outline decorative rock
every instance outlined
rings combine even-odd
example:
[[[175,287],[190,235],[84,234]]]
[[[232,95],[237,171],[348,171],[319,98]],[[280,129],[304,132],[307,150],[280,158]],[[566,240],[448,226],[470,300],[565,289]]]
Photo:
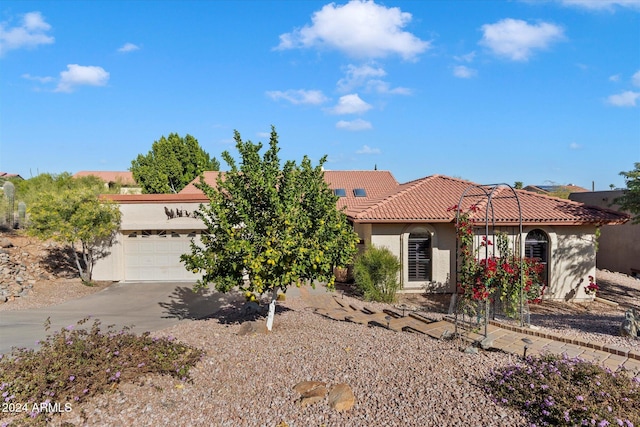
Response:
[[[321,387],[325,387],[326,389],[326,383],[317,381],[303,381],[296,384],[293,388],[293,390],[301,394],[304,394],[316,388]]]
[[[492,337],[485,337],[480,343],[481,348],[485,350],[486,350],[492,347],[493,345],[493,341],[494,341]]]
[[[9,248],[13,247],[13,245],[11,241],[7,238],[0,238],[0,248]]]
[[[237,334],[238,336],[253,335],[258,334],[267,333],[266,324],[264,321],[252,321],[248,322],[244,322],[241,327]]]
[[[622,322],[620,328],[620,332],[621,336],[631,337],[636,339],[640,339],[640,313],[633,308],[631,308],[625,312],[625,318]]]
[[[301,407],[308,406],[316,403],[324,399],[327,394],[326,384],[322,382],[314,381],[304,381],[299,383],[294,386],[294,390],[301,394],[300,398],[297,402]]]
[[[355,403],[355,397],[351,388],[348,384],[344,383],[340,383],[333,386],[329,393],[329,406],[337,411],[345,411],[351,409]]]
[[[478,350],[477,348],[472,346],[469,346],[465,348],[464,353],[468,354],[472,354],[473,355],[478,354]]]

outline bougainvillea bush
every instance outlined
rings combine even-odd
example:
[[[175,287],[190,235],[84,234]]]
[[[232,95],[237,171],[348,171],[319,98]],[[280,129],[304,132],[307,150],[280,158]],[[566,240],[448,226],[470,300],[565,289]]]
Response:
[[[495,244],[499,256],[494,255],[482,257],[482,250],[494,245],[494,242],[485,235],[478,246],[474,249],[475,229],[479,224],[473,221],[471,215],[479,210],[474,204],[468,212],[459,214],[456,225],[459,261],[458,288],[463,300],[467,303],[493,301],[499,300],[506,315],[510,317],[517,317],[521,303],[539,303],[547,286],[542,279],[543,266],[535,259],[519,257],[510,249],[508,236],[504,233],[495,233]]]
[[[546,355],[538,357],[527,357],[522,364],[500,368],[491,372],[483,386],[496,402],[520,410],[530,421],[532,426],[622,426],[631,427],[640,425],[640,378],[631,376],[625,371],[614,372],[579,358],[555,355]]]

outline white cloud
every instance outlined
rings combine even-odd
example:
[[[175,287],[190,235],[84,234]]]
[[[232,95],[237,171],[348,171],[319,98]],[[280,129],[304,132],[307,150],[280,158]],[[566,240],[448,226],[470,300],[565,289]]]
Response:
[[[477,71],[474,69],[464,66],[455,66],[453,69],[453,73],[455,77],[462,78],[471,78],[477,75]]]
[[[421,53],[425,51],[430,47],[430,43],[422,40],[410,33],[402,30],[412,19],[412,14],[401,11],[398,7],[388,8],[377,4],[372,0],[352,0],[344,5],[329,4],[324,6],[312,15],[312,23],[294,31],[280,35],[280,44],[275,48],[281,50],[299,48],[326,47],[338,50],[352,57],[365,58],[380,58],[396,54],[407,60],[413,60]]]
[[[619,94],[609,96],[606,102],[614,106],[623,107],[636,107],[636,102],[640,97],[640,92],[626,91]]]
[[[103,86],[107,84],[110,74],[101,67],[97,66],[83,66],[76,64],[67,64],[67,70],[60,73],[60,80],[56,89],[54,90],[57,92],[71,92],[78,86],[84,85],[95,86]]]
[[[29,80],[35,81],[45,84],[43,83],[48,83],[53,81],[55,79],[52,77],[47,76],[43,77],[37,76],[33,76],[27,73],[21,75],[21,77],[26,79]]]
[[[372,78],[382,77],[386,76],[386,71],[380,67],[375,67],[368,65],[356,66],[351,64],[346,67],[345,77],[338,81],[337,86],[340,91],[350,91],[364,85]]]
[[[569,148],[572,150],[577,150],[582,148],[583,147],[579,144],[575,142],[573,142],[569,144]]]
[[[122,47],[118,48],[118,52],[125,53],[126,53],[138,50],[141,48],[139,46],[132,43],[125,43]]]
[[[634,9],[640,9],[640,0],[560,0],[563,5],[581,7],[589,9],[599,10],[608,9],[612,9],[615,7],[626,7]]]
[[[283,99],[295,105],[320,105],[328,100],[321,91],[315,90],[304,90],[273,91],[267,91],[266,93],[271,99],[276,100]]]
[[[508,18],[500,21],[494,24],[486,24],[482,26],[483,36],[479,44],[486,46],[495,54],[516,61],[527,61],[535,50],[547,49],[551,43],[564,39],[564,30],[560,27],[556,25],[544,22],[531,25],[524,21]]]
[[[640,87],[640,70],[633,74],[632,79],[632,84],[635,86]]]
[[[342,92],[346,92],[354,90],[358,88],[364,88],[366,92],[374,92],[382,94],[401,95],[408,95],[412,93],[411,89],[400,87],[392,88],[388,82],[376,78],[386,76],[386,72],[383,68],[370,65],[355,66],[350,64],[345,71],[346,76],[338,81],[337,86],[338,90]]]
[[[372,124],[365,120],[359,119],[351,121],[347,121],[341,120],[336,123],[336,128],[351,131],[359,131],[372,129]]]
[[[33,48],[43,44],[50,44],[54,43],[54,37],[46,34],[52,27],[46,23],[40,12],[35,11],[27,13],[23,16],[21,25],[7,29],[6,23],[0,23],[0,56],[11,50],[23,48]]]
[[[356,94],[351,94],[340,97],[337,105],[330,110],[331,113],[336,114],[360,114],[365,112],[372,108],[372,106],[364,101]]]
[[[476,53],[475,51],[471,51],[473,52],[459,56],[454,56],[454,59],[460,62],[466,62],[471,63],[475,59]]]
[[[363,145],[363,147],[355,152],[358,154],[381,154],[381,150],[377,148],[373,148],[368,146],[369,145]]]
[[[614,75],[613,75],[609,77],[609,81],[616,82],[618,82],[620,79],[620,75],[618,74]]]

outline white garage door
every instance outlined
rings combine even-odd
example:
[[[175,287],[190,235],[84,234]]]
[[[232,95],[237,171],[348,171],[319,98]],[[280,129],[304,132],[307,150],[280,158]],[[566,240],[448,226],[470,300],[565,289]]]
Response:
[[[140,230],[138,231],[130,231],[123,233],[125,264],[125,280],[132,281],[195,281],[200,277],[185,269],[184,264],[180,262],[180,255],[190,252],[190,244],[192,239],[200,239],[196,231],[148,230]]]

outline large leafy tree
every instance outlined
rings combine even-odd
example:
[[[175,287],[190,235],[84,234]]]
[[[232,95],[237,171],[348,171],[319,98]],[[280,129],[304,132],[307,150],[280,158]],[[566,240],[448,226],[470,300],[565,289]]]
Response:
[[[278,290],[285,292],[289,285],[318,281],[326,282],[329,287],[334,285],[333,267],[344,267],[352,261],[355,254],[358,237],[348,223],[345,214],[336,208],[336,198],[324,180],[322,168],[326,158],[321,159],[315,168],[306,155],[300,164],[288,160],[282,167],[278,154],[278,135],[272,127],[269,148],[261,157],[262,144],[242,140],[239,132],[235,132],[236,147],[241,159],[240,166],[226,150],[222,156],[231,169],[213,187],[203,182],[200,187],[210,199],[210,203],[202,206],[197,214],[204,222],[209,233],[202,236],[201,244],[191,244],[191,253],[181,257],[187,269],[203,273],[202,279],[197,282],[196,289],[208,286],[212,282],[218,291],[227,292],[235,288],[244,291],[247,295],[272,293],[267,328],[271,330]]]
[[[180,137],[177,133],[171,133],[167,138],[163,136],[152,144],[152,148],[146,156],[141,154],[133,161],[130,169],[137,183],[141,186],[144,193],[177,193],[204,171],[219,170],[220,165],[216,157],[212,158],[199,144],[196,138],[188,134],[184,137]]]
[[[96,260],[105,255],[120,224],[121,214],[117,205],[99,198],[99,194],[104,190],[104,184],[99,180],[91,179],[94,177],[74,178],[67,173],[58,176],[48,175],[41,181],[49,184],[38,193],[31,202],[28,209],[29,219],[28,234],[41,238],[55,240],[67,246],[72,253],[80,276],[83,281],[90,281]]]
[[[634,165],[635,169],[627,172],[624,171],[619,174],[625,177],[626,185],[626,189],[621,197],[618,198],[613,202],[619,205],[621,209],[630,212],[635,215],[632,222],[636,224],[640,224],[640,162],[636,162]]]

